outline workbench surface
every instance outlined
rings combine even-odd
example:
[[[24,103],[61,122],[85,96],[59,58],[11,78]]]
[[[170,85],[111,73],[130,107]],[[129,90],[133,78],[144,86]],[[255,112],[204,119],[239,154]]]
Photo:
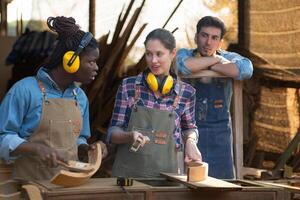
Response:
[[[78,199],[93,200],[91,199],[104,200],[119,200],[123,199],[146,200],[163,200],[170,199],[174,200],[185,199],[191,200],[202,199],[208,199],[212,200],[216,199],[229,200],[272,200],[278,200],[285,199],[285,193],[283,188],[264,185],[260,184],[256,184],[253,182],[235,181],[234,183],[242,186],[242,190],[234,190],[230,191],[221,189],[217,190],[206,187],[195,189],[191,189],[180,183],[173,182],[166,180],[147,179],[138,181],[134,181],[133,186],[126,186],[124,191],[122,188],[116,185],[116,178],[91,178],[87,184],[78,187],[64,188],[59,186],[53,185],[47,181],[36,181],[40,188],[44,199],[53,199],[57,200]]]

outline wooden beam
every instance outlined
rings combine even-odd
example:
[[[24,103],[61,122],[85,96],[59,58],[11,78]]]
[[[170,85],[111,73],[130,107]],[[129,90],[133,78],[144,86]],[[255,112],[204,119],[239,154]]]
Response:
[[[234,156],[236,171],[236,175],[237,179],[242,179],[243,159],[243,90],[243,86],[242,81],[238,81],[234,80],[233,91],[233,138]]]
[[[89,0],[89,32],[91,32],[95,37],[95,26],[96,10],[96,0]]]
[[[7,34],[7,6],[8,2],[5,0],[0,0],[0,9],[1,15],[0,30],[0,35],[2,36],[6,36]]]

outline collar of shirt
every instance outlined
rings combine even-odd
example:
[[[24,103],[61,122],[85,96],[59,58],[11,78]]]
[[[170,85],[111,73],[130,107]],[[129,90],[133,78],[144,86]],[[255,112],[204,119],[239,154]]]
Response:
[[[141,72],[143,73],[139,73],[136,78],[135,83],[137,85],[141,85],[146,86],[145,73],[146,72]],[[179,89],[180,87],[177,80],[177,77],[172,76],[174,80],[175,84],[175,87],[172,88],[172,92],[176,92],[174,93],[179,94]]]
[[[42,67],[38,70],[37,74],[37,78],[42,81],[45,85],[46,86],[44,87],[53,88],[56,90],[61,91],[60,89],[54,80],[50,77],[48,73],[49,71],[49,70],[43,67]],[[76,88],[76,86],[74,82],[67,88],[71,90],[72,90]]]

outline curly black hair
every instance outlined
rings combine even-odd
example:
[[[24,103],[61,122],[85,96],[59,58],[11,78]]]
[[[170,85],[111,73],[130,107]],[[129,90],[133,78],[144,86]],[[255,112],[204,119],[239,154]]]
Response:
[[[79,45],[81,40],[84,36],[85,32],[81,30],[80,29],[79,25],[77,25],[75,19],[71,17],[57,16],[59,17],[49,17],[47,20],[47,24],[50,29],[54,32],[58,34],[57,41],[57,43],[52,53],[47,61],[45,62],[44,67],[48,69],[52,69],[57,67],[61,65],[64,54],[68,51],[76,51]],[[89,44],[84,48],[80,55],[81,55],[91,50],[98,48],[98,44],[95,38],[93,37]]]

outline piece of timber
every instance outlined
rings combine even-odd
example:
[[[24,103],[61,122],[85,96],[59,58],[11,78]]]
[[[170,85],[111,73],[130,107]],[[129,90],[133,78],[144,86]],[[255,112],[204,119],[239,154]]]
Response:
[[[190,182],[194,182],[203,181],[207,179],[208,175],[208,164],[203,162],[204,163],[196,163],[188,166],[187,173],[187,181]]]
[[[32,200],[43,200],[42,195],[41,197],[41,193],[38,187],[34,185],[30,184],[25,184],[27,185],[23,185],[22,187],[26,192],[27,199]]]
[[[94,150],[89,151],[89,163],[93,169],[92,171],[86,172],[72,172],[65,170],[60,170],[58,174],[57,174],[52,178],[50,182],[54,184],[66,187],[71,187],[81,185],[85,183],[89,180],[91,176],[95,174],[101,165],[102,155],[101,147],[99,143],[96,144],[96,149]]]
[[[168,179],[175,181],[177,181],[191,188],[196,189],[203,189],[203,188],[211,190],[217,189],[228,190],[241,190],[242,188],[241,186],[234,184],[218,179],[211,177],[208,176],[206,180],[195,182],[188,182],[187,180],[187,176],[185,175],[180,175],[173,173],[162,173],[160,174],[164,176]]]
[[[282,180],[270,181],[257,181],[257,183],[259,183],[267,185],[274,186],[282,188],[284,188],[288,191],[294,193],[300,194],[300,187],[298,186],[297,185],[297,181],[295,181],[294,179],[295,183],[292,183],[293,181],[293,179],[287,180],[289,179],[280,179]],[[299,179],[298,182],[299,183],[300,183]]]

